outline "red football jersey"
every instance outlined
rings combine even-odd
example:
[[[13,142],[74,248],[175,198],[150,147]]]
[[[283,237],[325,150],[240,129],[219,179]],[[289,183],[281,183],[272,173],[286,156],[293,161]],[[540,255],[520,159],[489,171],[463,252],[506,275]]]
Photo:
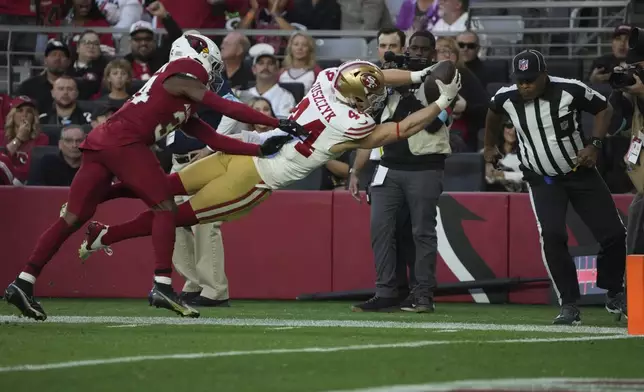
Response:
[[[151,145],[188,121],[192,114],[194,102],[183,96],[173,96],[168,93],[163,86],[164,81],[169,77],[176,74],[185,74],[193,77],[205,84],[208,82],[208,73],[199,63],[191,59],[179,59],[164,65],[155,73],[139,91],[135,94],[115,113],[105,123],[98,126],[90,132],[80,148],[91,150],[100,150],[111,147],[122,146],[135,143],[143,143]]]

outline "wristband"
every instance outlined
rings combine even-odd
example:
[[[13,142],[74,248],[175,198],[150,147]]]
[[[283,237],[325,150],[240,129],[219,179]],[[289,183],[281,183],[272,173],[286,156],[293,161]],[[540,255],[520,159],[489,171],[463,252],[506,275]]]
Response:
[[[423,79],[425,75],[424,71],[414,71],[410,73],[410,77],[412,84],[418,84],[423,82]]]

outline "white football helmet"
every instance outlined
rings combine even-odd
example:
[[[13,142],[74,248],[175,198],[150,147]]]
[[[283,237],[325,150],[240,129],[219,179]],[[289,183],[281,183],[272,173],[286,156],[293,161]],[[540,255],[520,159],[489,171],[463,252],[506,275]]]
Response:
[[[173,42],[170,53],[169,62],[183,58],[190,58],[195,60],[201,64],[207,72],[209,76],[209,85],[216,91],[220,88],[223,81],[221,74],[223,67],[220,51],[216,44],[206,36],[196,33],[188,32]]]

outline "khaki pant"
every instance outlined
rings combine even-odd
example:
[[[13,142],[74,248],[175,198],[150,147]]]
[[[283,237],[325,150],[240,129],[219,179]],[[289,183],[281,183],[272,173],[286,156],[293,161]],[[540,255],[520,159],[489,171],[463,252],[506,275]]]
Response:
[[[220,222],[198,224],[189,228],[177,228],[175,246],[173,257],[173,264],[178,273],[187,279],[182,291],[186,292],[200,292],[203,297],[216,300],[224,300],[229,298],[228,281],[225,273],[223,241]],[[179,164],[173,155],[172,173],[177,172],[188,164]],[[176,204],[187,202],[192,196],[175,196]]]

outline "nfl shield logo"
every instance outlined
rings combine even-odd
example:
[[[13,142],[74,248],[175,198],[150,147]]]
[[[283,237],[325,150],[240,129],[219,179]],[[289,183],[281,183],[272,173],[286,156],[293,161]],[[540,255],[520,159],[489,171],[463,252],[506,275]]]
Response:
[[[528,68],[529,64],[529,60],[525,59],[520,59],[518,65],[519,70],[522,71],[526,71]]]

